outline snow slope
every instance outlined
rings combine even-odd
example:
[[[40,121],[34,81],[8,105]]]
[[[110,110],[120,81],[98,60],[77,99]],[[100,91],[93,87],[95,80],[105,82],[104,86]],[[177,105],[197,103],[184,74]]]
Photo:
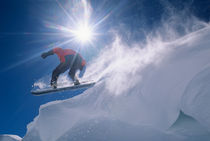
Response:
[[[138,44],[128,47],[121,42],[118,37],[112,45],[105,48],[88,68],[86,78],[89,79],[97,79],[98,83],[93,87],[89,89],[82,94],[70,99],[59,101],[54,101],[41,106],[39,111],[39,115],[28,125],[28,129],[23,141],[62,141],[73,140],[77,141],[110,140],[116,141],[117,140],[125,141],[132,140],[152,140],[161,141],[165,140],[176,141],[201,140],[206,141],[210,140],[210,58],[210,26],[206,26],[205,28],[189,34],[183,37],[169,42],[165,42],[159,39],[148,40],[146,44]],[[190,120],[184,116],[180,115],[180,110],[190,116]],[[195,130],[190,128],[196,128]]]
[[[180,115],[176,122],[169,128],[169,132],[173,133],[174,134],[185,136],[187,137],[187,140],[194,141],[203,141],[208,140],[210,139],[210,135],[208,130],[206,130],[206,128],[196,120],[193,118],[184,114],[183,112],[180,112]]]

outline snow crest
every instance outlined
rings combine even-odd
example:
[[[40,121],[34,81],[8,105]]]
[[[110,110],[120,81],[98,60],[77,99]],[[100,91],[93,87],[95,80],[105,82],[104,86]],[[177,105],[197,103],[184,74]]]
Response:
[[[150,40],[145,44],[138,44],[131,47],[124,45],[118,37],[112,45],[104,48],[102,52],[93,62],[89,67],[87,71],[86,79],[97,79],[98,81],[95,86],[85,91],[83,94],[67,100],[50,102],[40,107],[39,115],[28,126],[27,133],[23,139],[25,141],[58,141],[73,140],[77,141],[82,140],[119,140],[123,141],[132,140],[181,140],[189,140],[189,137],[167,131],[177,119],[181,110],[185,113],[191,116],[204,126],[204,130],[210,131],[210,107],[209,103],[210,99],[209,95],[210,89],[209,84],[210,49],[209,45],[210,31],[210,26],[207,27],[170,42],[165,42],[158,39],[154,40]]]
[[[22,138],[16,135],[11,135],[3,134],[5,135],[0,135],[0,141],[21,141],[22,139]]]

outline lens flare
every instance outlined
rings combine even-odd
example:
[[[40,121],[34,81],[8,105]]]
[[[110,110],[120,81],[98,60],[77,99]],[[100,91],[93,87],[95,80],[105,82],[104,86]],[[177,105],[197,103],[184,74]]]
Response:
[[[83,42],[83,43],[89,41],[90,42],[92,40],[93,36],[93,32],[90,26],[89,26],[85,24],[86,25],[80,25],[77,30],[74,31],[74,35],[78,41]]]

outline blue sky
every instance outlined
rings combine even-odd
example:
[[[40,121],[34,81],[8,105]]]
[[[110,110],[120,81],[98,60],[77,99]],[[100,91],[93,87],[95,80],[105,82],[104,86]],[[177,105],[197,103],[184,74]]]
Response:
[[[40,54],[48,49],[47,46],[54,43],[64,41],[67,37],[53,36],[47,33],[57,33],[57,31],[46,27],[46,22],[49,22],[61,25],[66,23],[67,18],[64,12],[59,6],[57,2],[53,0],[39,0],[35,1],[29,0],[23,0],[19,1],[15,0],[0,0],[0,57],[1,62],[0,71],[0,114],[0,134],[16,134],[22,136],[26,133],[26,125],[32,121],[34,117],[38,114],[38,110],[40,105],[53,100],[70,98],[69,97],[79,94],[83,91],[76,91],[69,94],[61,93],[37,97],[31,95],[30,91],[34,82],[46,75],[50,75],[52,70],[58,65],[59,61],[55,56],[50,57],[47,61],[41,59]],[[113,29],[117,29],[121,36],[125,39],[124,41],[129,43],[130,40],[144,40],[144,34],[135,33],[136,30],[143,30],[148,33],[152,31],[161,25],[161,21],[164,17],[166,19],[175,13],[179,14],[184,13],[188,13],[185,15],[194,15],[200,19],[208,22],[210,18],[210,4],[209,0],[193,0],[187,0],[183,3],[182,0],[169,0],[163,3],[162,1],[156,0],[114,0],[110,1],[106,0],[101,1],[95,0],[90,1],[94,13],[91,16],[91,20],[95,22],[101,19],[101,17],[110,13],[109,17],[99,25],[97,29],[100,34],[94,43],[95,48],[91,48],[90,45],[85,45],[81,53],[89,61],[107,44],[109,44],[112,37],[107,31]],[[132,34],[128,37],[124,31],[119,29],[122,25]],[[65,47],[71,46],[72,48],[76,48],[81,45],[74,43],[65,45]],[[67,1],[63,0],[58,0],[64,7]],[[174,13],[167,12],[169,11],[174,11]]]

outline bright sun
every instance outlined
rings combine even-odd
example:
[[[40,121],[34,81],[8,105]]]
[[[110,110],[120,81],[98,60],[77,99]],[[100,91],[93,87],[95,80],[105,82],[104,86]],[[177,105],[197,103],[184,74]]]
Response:
[[[90,26],[86,25],[80,25],[78,29],[74,31],[74,34],[77,40],[81,42],[84,42],[91,41],[91,40],[93,36],[93,34]]]

